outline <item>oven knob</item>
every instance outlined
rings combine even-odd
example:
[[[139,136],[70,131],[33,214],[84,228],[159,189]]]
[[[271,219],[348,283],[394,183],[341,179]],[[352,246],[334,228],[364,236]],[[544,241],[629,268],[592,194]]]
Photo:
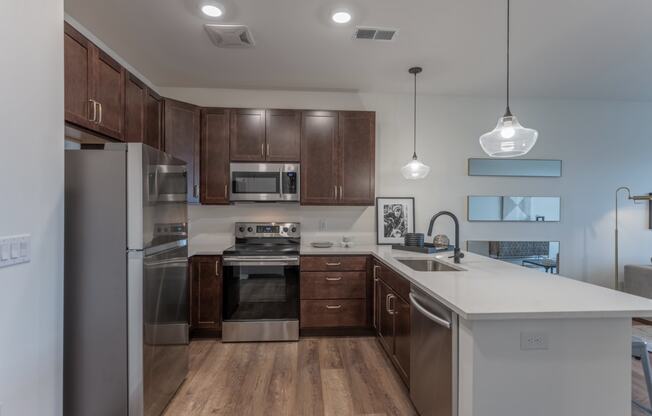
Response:
[[[239,232],[241,232],[241,233],[245,231],[245,228],[241,226],[240,228],[239,226]]]
[[[296,227],[292,227],[291,232],[294,233],[298,230],[297,229]]]
[[[283,232],[287,233],[288,231],[288,227],[283,227]]]
[[[251,233],[252,231],[253,233],[253,228],[251,227],[249,227],[248,226],[247,231]]]

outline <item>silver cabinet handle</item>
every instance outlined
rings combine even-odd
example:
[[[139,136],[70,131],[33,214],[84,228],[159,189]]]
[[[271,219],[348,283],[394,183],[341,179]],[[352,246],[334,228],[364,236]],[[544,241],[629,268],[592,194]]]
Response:
[[[412,305],[421,313],[427,318],[435,323],[448,329],[452,328],[451,327],[451,322],[448,321],[434,314],[427,310],[420,304],[415,296],[410,292],[409,297]]]
[[[330,263],[332,262],[328,262],[327,261],[326,266],[332,266],[330,267],[339,266],[341,265],[341,262],[336,262]]]
[[[215,274],[218,278],[220,276],[219,267],[219,260],[216,260],[215,263]]]
[[[270,152],[270,147],[269,142],[266,146],[266,156],[269,156]]]
[[[391,311],[389,305],[390,299],[392,295],[387,293],[385,303],[386,311],[391,314]]]
[[[199,185],[193,185],[193,197],[197,198],[199,195]]]
[[[377,328],[377,300],[378,302],[377,295],[377,290],[378,280],[374,275],[373,292],[373,307],[372,311],[373,319],[373,328]],[[379,267],[378,266],[374,266],[374,274],[375,272],[375,267]]]
[[[329,309],[341,309],[342,307],[341,303],[340,305],[326,305],[326,308]]]
[[[378,277],[377,272],[380,268],[380,266],[376,265],[374,265],[373,268],[373,278],[377,280]]]
[[[338,198],[337,187],[335,184],[334,189],[334,193],[336,201]]]
[[[265,144],[263,143],[261,143],[261,155],[264,159],[265,155]]]
[[[90,120],[92,122],[96,122],[97,116],[97,109],[96,105],[97,103],[95,100],[91,99],[89,99],[89,101],[92,105],[92,116]]]
[[[224,198],[227,199],[228,199],[228,184],[225,184],[224,189]]]
[[[102,124],[103,118],[103,111],[102,113],[103,108],[102,104],[98,102],[97,104],[99,108],[99,118],[97,122],[98,124]]]
[[[396,313],[396,311],[394,307],[395,306],[395,302],[396,296],[392,295],[389,295],[389,308],[388,313],[389,311],[390,315],[395,315]],[[392,302],[394,299],[394,304],[392,304]]]
[[[342,280],[342,277],[340,276],[338,277],[326,277],[325,280],[330,281],[338,281]]]
[[[343,189],[341,185],[339,187],[339,199],[342,200],[343,196]]]

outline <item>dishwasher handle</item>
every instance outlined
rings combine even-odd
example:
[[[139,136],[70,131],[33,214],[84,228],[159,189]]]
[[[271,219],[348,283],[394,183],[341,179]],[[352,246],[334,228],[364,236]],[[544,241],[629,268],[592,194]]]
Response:
[[[419,303],[416,297],[411,293],[409,293],[409,297],[412,305],[421,313],[430,320],[437,324],[451,330],[452,323],[436,315],[429,311],[423,306]]]

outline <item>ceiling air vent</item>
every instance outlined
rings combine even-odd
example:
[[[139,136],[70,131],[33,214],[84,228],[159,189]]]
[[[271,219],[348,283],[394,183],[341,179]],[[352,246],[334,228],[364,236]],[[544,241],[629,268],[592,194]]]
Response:
[[[255,44],[253,37],[247,26],[241,25],[231,25],[209,24],[205,24],[204,26],[207,33],[212,42],[218,47],[223,48],[252,48]]]
[[[354,34],[354,39],[372,40],[389,41],[394,40],[397,30],[395,29],[385,29],[377,28],[361,27],[357,27]]]

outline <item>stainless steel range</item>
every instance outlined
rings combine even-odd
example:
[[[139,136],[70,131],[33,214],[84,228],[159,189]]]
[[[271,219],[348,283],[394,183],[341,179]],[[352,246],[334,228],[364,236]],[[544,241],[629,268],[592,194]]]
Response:
[[[236,245],[223,252],[223,281],[224,289],[222,338],[224,342],[272,341],[299,340],[299,269],[300,223],[236,223],[235,227]]]

